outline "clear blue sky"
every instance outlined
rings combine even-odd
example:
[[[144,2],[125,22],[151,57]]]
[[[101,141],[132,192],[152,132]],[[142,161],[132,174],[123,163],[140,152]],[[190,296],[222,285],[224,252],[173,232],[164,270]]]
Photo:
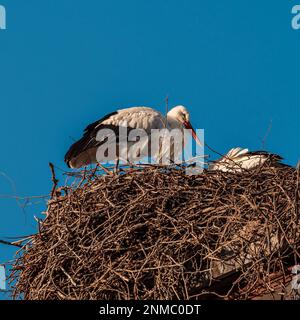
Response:
[[[0,170],[0,238],[26,235],[36,231],[34,216],[44,209],[43,202],[27,206],[25,212],[11,196],[35,196],[49,194],[51,187],[49,161],[64,169],[63,157],[73,138],[79,138],[85,126],[105,114],[119,108],[137,105],[146,105],[165,111],[164,98],[169,95],[170,105],[183,104],[190,110],[194,127],[205,129],[206,142],[222,153],[235,146],[248,147],[253,150],[261,148],[261,142],[272,120],[272,127],[264,147],[283,156],[287,163],[295,165],[300,157],[300,146],[298,129],[299,117],[300,32],[291,28],[291,7],[300,1],[222,0],[209,1],[189,0],[86,0],[0,0],[7,10],[7,31],[0,31],[0,123],[1,147]],[[0,245],[0,264],[11,259],[16,249]]]

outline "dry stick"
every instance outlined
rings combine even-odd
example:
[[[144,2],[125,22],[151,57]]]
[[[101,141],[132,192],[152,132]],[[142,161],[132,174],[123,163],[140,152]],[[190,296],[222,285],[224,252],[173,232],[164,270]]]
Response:
[[[3,244],[13,246],[20,247],[20,248],[23,246],[16,243],[6,241],[2,240],[0,240],[0,243]]]
[[[262,140],[261,139],[262,145],[262,149],[266,148],[265,147],[265,144],[268,137],[271,131],[272,127],[272,120],[270,120],[267,130]]]
[[[164,128],[167,128],[168,118],[167,120],[167,115],[169,111],[169,99],[168,94],[165,99],[165,116],[163,122],[164,122],[163,124]]]
[[[98,163],[99,167],[109,175],[113,174],[113,173],[100,163]]]
[[[51,171],[52,177],[51,179],[53,183],[53,186],[51,192],[51,197],[52,199],[55,193],[56,188],[59,181],[60,180],[56,179],[55,171],[54,169],[54,165],[50,162],[49,161],[49,166]]]
[[[165,100],[166,106],[166,116],[169,111],[169,96],[167,95]]]

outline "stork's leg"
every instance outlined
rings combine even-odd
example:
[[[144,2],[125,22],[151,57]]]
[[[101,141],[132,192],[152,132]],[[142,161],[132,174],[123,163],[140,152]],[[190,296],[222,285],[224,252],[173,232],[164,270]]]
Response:
[[[116,174],[118,172],[119,166],[119,158],[117,158],[116,165],[114,171]]]
[[[134,164],[131,162],[129,162],[129,166],[132,171],[134,168]]]

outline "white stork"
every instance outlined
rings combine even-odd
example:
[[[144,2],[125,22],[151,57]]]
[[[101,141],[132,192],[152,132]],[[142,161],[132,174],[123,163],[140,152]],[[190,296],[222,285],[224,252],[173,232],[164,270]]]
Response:
[[[266,152],[267,151],[259,151],[251,152],[247,149],[237,148],[232,148],[226,155],[222,157],[218,160],[211,163],[208,170],[214,171],[233,172],[238,173],[236,172],[241,172],[246,169],[247,170],[253,169],[266,163],[267,164],[273,167],[284,166],[288,166],[280,162],[284,159],[278,155]]]
[[[152,128],[153,129],[178,129],[182,130],[185,128],[190,129],[193,137],[199,145],[201,144],[190,122],[190,114],[184,106],[176,106],[167,113],[167,117],[165,117],[159,112],[151,108],[145,107],[133,107],[116,111],[107,115],[101,119],[87,126],[81,139],[74,143],[69,149],[65,156],[65,163],[71,168],[79,168],[97,162],[97,149],[102,145],[103,141],[100,139],[96,139],[98,132],[102,129],[111,129],[115,134],[117,143],[123,138],[118,136],[120,127],[125,127],[128,134],[133,129],[143,129],[150,138]],[[114,161],[119,159],[110,159]]]

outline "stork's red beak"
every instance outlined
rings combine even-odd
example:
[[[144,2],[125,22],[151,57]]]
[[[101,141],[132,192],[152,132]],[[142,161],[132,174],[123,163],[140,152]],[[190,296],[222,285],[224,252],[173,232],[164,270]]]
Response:
[[[191,130],[191,133],[193,138],[196,142],[198,145],[203,146],[196,133],[194,129],[189,121],[184,121],[183,124],[185,128]]]

